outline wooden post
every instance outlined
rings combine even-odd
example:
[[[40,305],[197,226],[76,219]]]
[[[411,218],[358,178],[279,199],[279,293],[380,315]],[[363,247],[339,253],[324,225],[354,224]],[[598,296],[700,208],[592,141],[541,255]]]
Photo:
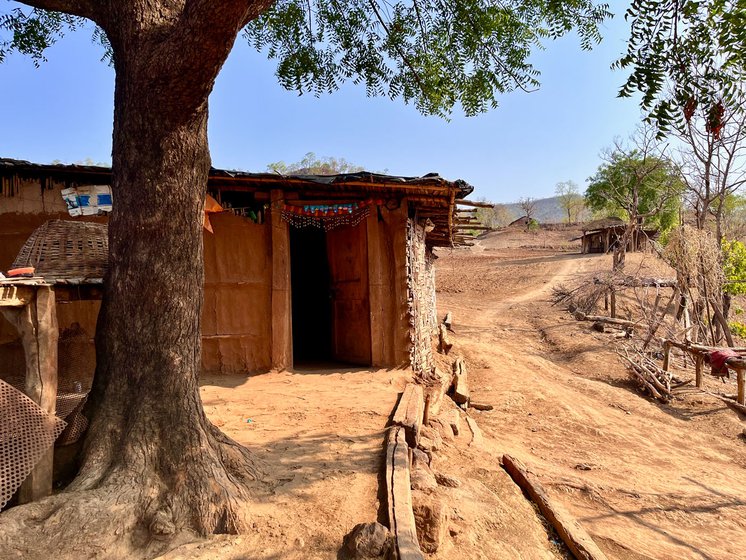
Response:
[[[611,287],[610,294],[610,313],[612,318],[616,318],[616,297],[615,290]]]
[[[669,371],[670,357],[671,349],[671,345],[669,341],[664,341],[663,345],[664,351],[664,356],[662,369],[665,371]]]
[[[4,315],[18,330],[24,350],[26,366],[25,379],[25,394],[49,414],[49,421],[54,423],[57,393],[58,375],[58,339],[59,335],[54,290],[49,286],[41,286],[36,289],[36,295],[22,309],[3,307]],[[19,489],[19,504],[28,503],[50,495],[52,491],[52,483],[54,448],[52,445],[44,454]]]
[[[695,356],[695,377],[696,387],[701,388],[703,385],[703,364],[704,360],[703,356],[698,352]]]
[[[284,192],[279,189],[272,189],[271,194],[271,201],[272,209],[270,214],[272,259],[271,326],[272,339],[271,344],[271,367],[282,370],[293,366],[292,332],[291,269],[289,233],[289,225],[281,218],[281,210],[284,203]]]
[[[401,203],[399,209],[389,212],[392,243],[392,273],[393,285],[390,289],[389,296],[394,298],[394,311],[393,322],[390,327],[394,334],[394,355],[397,364],[409,364],[410,337],[409,332],[409,321],[407,305],[408,298],[407,275],[407,230],[408,204],[405,198]]]
[[[368,252],[369,296],[371,343],[371,361],[373,366],[383,367],[394,365],[394,360],[392,354],[391,342],[389,341],[390,327],[392,320],[388,306],[389,284],[388,277],[389,261],[386,257],[386,248],[382,243],[382,228],[378,220],[378,211],[372,210],[367,219],[367,236]]]
[[[746,405],[745,382],[744,370],[738,368],[737,373],[737,400],[738,404],[742,405]]]

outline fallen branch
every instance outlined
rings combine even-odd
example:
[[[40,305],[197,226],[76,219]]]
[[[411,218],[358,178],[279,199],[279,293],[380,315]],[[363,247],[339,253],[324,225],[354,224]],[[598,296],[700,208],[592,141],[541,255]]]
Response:
[[[579,311],[574,314],[576,320],[583,321],[588,321],[609,324],[630,328],[634,328],[638,325],[636,322],[628,320],[614,318],[595,315],[587,315]]]
[[[580,524],[573,518],[560,506],[551,502],[544,489],[534,475],[528,472],[524,466],[516,459],[508,455],[503,455],[502,462],[504,468],[518,486],[526,492],[531,499],[539,508],[542,514],[555,529],[560,537],[578,560],[606,560],[607,558]]]

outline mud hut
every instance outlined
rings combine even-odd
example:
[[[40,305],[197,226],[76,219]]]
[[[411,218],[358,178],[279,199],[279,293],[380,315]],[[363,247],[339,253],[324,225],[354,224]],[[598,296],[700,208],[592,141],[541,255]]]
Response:
[[[581,237],[581,253],[606,253],[612,250],[619,244],[627,225],[622,219],[615,217],[610,217],[592,221],[585,224],[582,229],[583,233]],[[640,225],[633,233],[626,250],[628,252],[643,251],[647,249],[649,239],[655,239],[659,232],[654,229],[645,229]]]
[[[467,240],[456,215],[456,203],[474,190],[462,181],[448,181],[439,176],[407,177],[360,173],[327,176],[237,172],[213,169],[210,173],[204,232],[205,264],[205,296],[202,319],[202,368],[205,373],[243,373],[321,363],[381,367],[411,366],[422,372],[432,368],[431,337],[438,328],[435,314],[434,247],[451,247]],[[117,199],[110,191],[110,168],[79,165],[45,165],[0,158],[0,270],[9,270],[25,243],[40,226],[52,220],[106,224],[108,212]],[[61,333],[73,326],[92,340],[100,301],[89,298],[57,302],[57,316]],[[22,373],[23,355],[16,331],[6,322],[0,319],[0,361],[10,371],[0,375]]]

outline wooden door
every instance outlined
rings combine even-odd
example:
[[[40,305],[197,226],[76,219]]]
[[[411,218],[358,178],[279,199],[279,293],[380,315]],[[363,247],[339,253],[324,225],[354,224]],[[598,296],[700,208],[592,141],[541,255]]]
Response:
[[[332,313],[332,354],[334,360],[363,365],[371,365],[371,340],[368,277],[367,238],[365,222],[357,226],[336,229],[327,232],[327,252],[329,264]]]

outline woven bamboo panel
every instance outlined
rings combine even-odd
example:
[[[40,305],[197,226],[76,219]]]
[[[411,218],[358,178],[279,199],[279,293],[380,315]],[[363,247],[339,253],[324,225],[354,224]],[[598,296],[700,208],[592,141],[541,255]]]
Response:
[[[35,275],[51,279],[103,278],[108,264],[108,227],[104,224],[77,221],[55,220],[47,222],[38,228],[27,240],[13,264],[13,268],[35,267]]]

